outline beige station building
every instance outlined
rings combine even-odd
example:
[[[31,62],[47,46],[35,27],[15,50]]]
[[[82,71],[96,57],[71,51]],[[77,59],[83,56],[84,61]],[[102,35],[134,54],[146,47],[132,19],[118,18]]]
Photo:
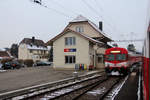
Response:
[[[53,62],[54,66],[52,66],[56,69],[75,69],[84,66],[85,69],[94,68],[98,69],[100,68],[104,68],[104,53],[106,49],[110,47],[107,43],[108,42],[112,41],[102,30],[102,22],[99,22],[100,26],[98,27],[92,22],[88,19],[84,17],[81,15],[79,15],[79,16],[70,22],[69,23],[63,31],[55,37],[48,41],[47,44],[53,47]]]
[[[35,37],[31,37],[33,38],[25,38],[19,43],[18,54],[18,59],[25,60],[27,60],[31,59],[35,62],[38,61],[48,61],[48,56],[49,52],[47,47],[43,41],[39,39],[35,39]]]

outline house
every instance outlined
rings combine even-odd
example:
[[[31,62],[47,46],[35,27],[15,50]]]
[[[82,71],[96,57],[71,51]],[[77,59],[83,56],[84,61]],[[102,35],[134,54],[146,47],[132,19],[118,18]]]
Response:
[[[2,65],[1,66],[1,61],[4,59],[11,59],[12,57],[8,51],[0,49],[0,69]]]
[[[79,16],[69,23],[63,31],[55,37],[48,41],[47,44],[47,45],[51,45],[53,48],[53,60],[54,68],[57,69],[75,69],[75,67],[79,65],[81,68],[80,64],[81,65],[85,67],[90,68],[91,66],[98,69],[99,68],[104,68],[104,53],[106,48],[109,48],[109,46],[107,43],[107,42],[112,41],[102,30],[102,24],[100,21],[100,29],[92,22],[86,18],[81,15],[79,15]]]
[[[11,57],[10,53],[4,50],[0,50],[0,60],[3,59],[7,59],[11,58]]]
[[[19,44],[18,58],[23,60],[32,59],[34,62],[39,61],[47,61],[48,59],[48,53],[49,55],[48,49],[44,42],[42,40],[36,39],[34,38],[36,37],[31,37],[33,38],[24,38]]]

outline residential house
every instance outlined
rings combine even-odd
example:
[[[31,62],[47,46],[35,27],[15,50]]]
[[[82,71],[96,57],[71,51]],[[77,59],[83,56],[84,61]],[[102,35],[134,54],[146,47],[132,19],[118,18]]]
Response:
[[[25,38],[20,42],[19,47],[18,58],[23,60],[32,59],[34,62],[39,61],[46,61],[48,60],[48,56],[49,52],[47,47],[43,41],[38,39],[34,39],[36,38],[34,37],[30,38]]]
[[[1,50],[0,48],[0,70],[2,66],[1,61],[4,59],[11,59],[12,57],[8,51],[4,50]]]

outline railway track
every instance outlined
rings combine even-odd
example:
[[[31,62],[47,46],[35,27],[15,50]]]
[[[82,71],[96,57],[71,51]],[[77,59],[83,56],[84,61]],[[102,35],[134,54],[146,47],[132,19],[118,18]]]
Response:
[[[51,88],[52,89],[47,89],[40,91],[36,92],[26,95],[18,96],[11,99],[15,100],[19,100],[18,99],[22,100],[26,99],[27,100],[40,100],[44,98],[48,99],[46,100],[53,99],[57,99],[69,94],[80,89],[91,85],[100,80],[103,80],[107,77],[103,75],[103,77],[100,75],[95,75],[95,76],[88,78],[86,78],[82,80],[73,82],[66,84]],[[41,93],[38,93],[39,92]]]
[[[25,98],[28,100],[44,100],[42,99],[47,100],[93,100],[91,99],[98,100],[103,99],[109,92],[113,87],[115,85],[120,82],[119,81],[123,78],[115,77],[110,77],[105,76],[101,77],[94,77],[89,79],[74,83],[74,84],[67,85],[58,89],[53,90],[43,94],[33,96],[29,98]],[[94,91],[99,91],[99,93],[95,94],[97,93]]]
[[[111,100],[106,98],[108,98],[110,93],[121,81],[125,79],[124,77],[107,77],[105,73],[101,72],[101,74],[96,74],[86,78],[85,77],[81,80],[80,81],[81,77],[77,80],[72,82],[68,82],[64,84],[57,85],[53,87],[46,87],[42,89],[38,90],[34,90],[24,94],[7,98],[7,100]]]
[[[93,73],[84,74],[86,75],[81,75],[77,77],[74,77],[62,80],[56,82],[52,82],[39,85],[25,88],[17,90],[4,93],[0,94],[0,99],[5,100],[18,100],[29,99],[38,95],[44,94],[51,91],[58,90],[61,88],[66,87],[70,85],[71,86],[73,84],[77,84],[81,82],[88,82],[86,81],[91,80],[95,78],[95,79],[99,77],[101,77],[105,75],[104,71],[97,71]]]
[[[84,87],[82,87],[79,89],[75,91],[74,91],[71,93],[61,97],[57,98],[57,100],[100,100],[104,99],[107,95],[112,89],[116,84],[118,84],[121,79],[122,78],[116,77],[106,77],[106,78],[102,80],[97,80],[99,81],[90,84]]]

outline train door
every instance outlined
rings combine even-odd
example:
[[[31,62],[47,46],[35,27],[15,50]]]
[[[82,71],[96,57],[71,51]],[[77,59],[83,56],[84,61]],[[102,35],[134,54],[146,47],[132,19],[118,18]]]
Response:
[[[149,95],[150,97],[150,87],[149,89],[150,83],[150,78],[149,80],[150,76],[150,27],[149,25],[148,36],[148,61],[149,59],[148,63],[148,66],[149,70],[148,68],[149,72],[148,70],[149,78],[148,76],[149,83],[149,87],[148,85],[149,91],[148,89]]]

